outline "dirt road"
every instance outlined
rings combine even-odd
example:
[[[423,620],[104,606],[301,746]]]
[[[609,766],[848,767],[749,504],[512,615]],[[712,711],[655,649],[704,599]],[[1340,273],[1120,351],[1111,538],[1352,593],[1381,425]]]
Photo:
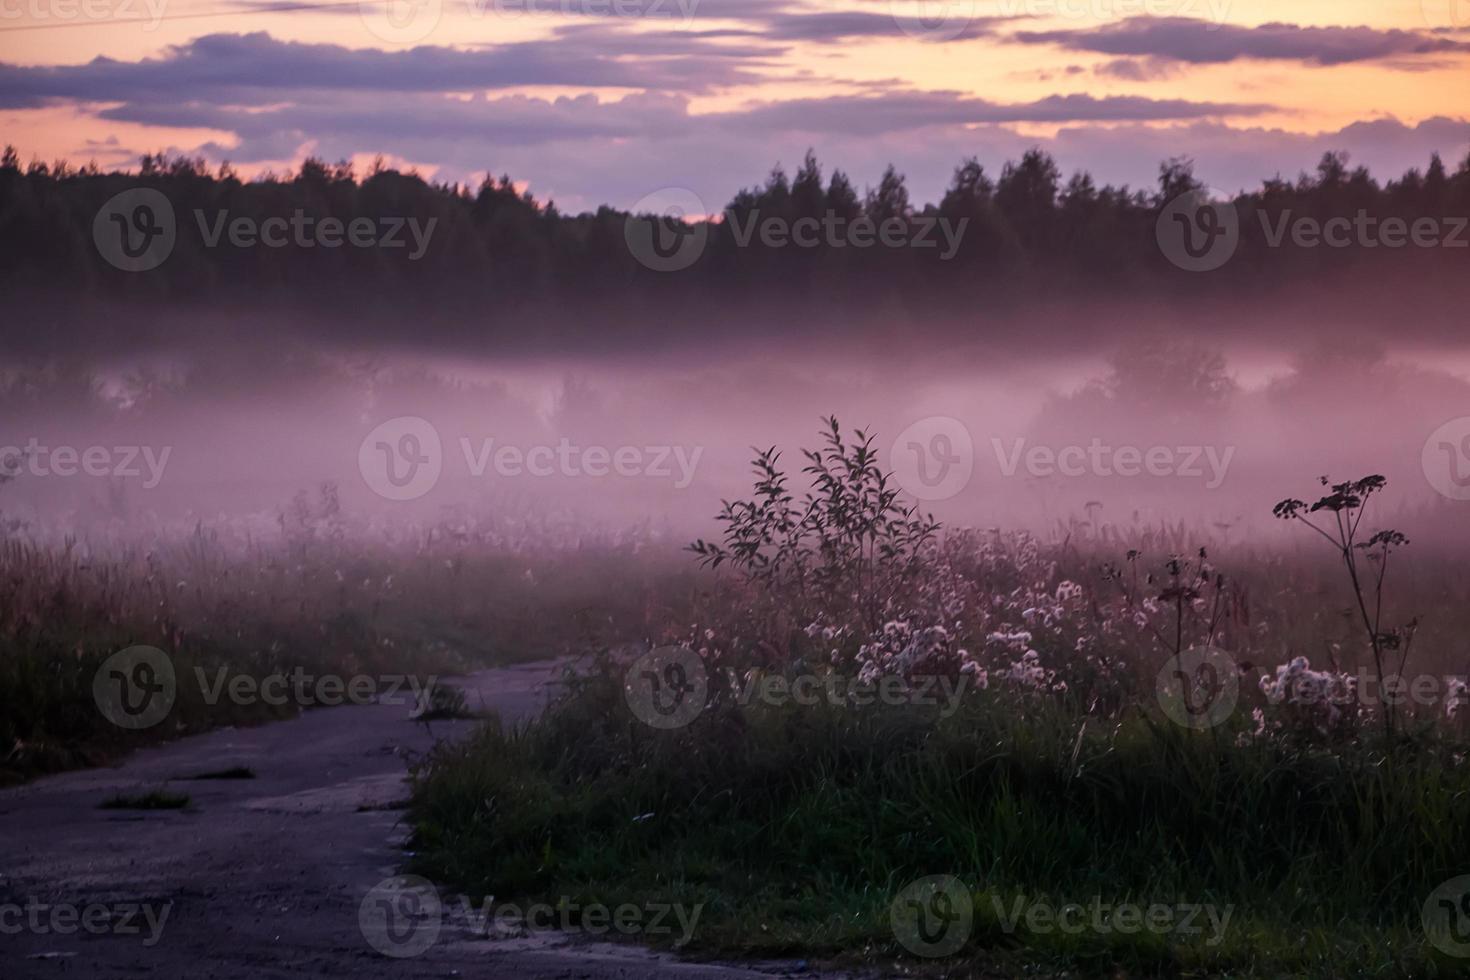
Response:
[[[183,980],[267,980],[302,977],[401,978],[642,978],[696,980],[814,975],[793,964],[737,965],[685,962],[625,943],[609,944],[550,930],[485,932],[448,897],[396,922],[395,888],[403,857],[404,758],[429,749],[435,738],[463,736],[474,722],[434,722],[431,733],[397,704],[317,709],[294,720],[247,729],[217,731],[137,753],[118,768],[73,772],[0,793],[0,978],[179,978]],[[543,703],[550,671],[545,665],[491,670],[462,680],[472,707],[482,703],[509,718],[523,717]],[[186,810],[108,810],[98,806],[114,794],[146,792],[164,786],[193,800]],[[248,766],[254,779],[189,780],[185,777]]]

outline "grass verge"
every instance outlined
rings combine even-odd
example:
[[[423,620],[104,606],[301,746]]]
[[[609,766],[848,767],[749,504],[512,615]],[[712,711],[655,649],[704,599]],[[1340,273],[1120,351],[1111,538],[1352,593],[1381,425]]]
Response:
[[[547,716],[521,730],[489,724],[470,742],[441,748],[417,775],[412,811],[416,871],[465,894],[560,904],[671,902],[703,907],[691,949],[713,954],[830,956],[978,974],[1036,969],[1090,976],[1403,977],[1460,975],[1464,963],[1439,954],[1426,939],[1420,912],[1438,884],[1470,870],[1470,778],[1454,747],[1429,730],[1386,744],[1332,745],[1244,739],[1230,727],[1195,733],[1137,709],[1107,722],[1062,701],[973,691],[949,718],[915,706],[713,706],[682,730],[656,731],[631,717],[615,670],[583,679]],[[958,950],[942,960],[917,957],[894,934],[892,907],[911,882],[929,875],[953,875],[969,894],[974,916]],[[1056,910],[1122,905],[1176,909],[1171,929],[1124,931],[1122,921],[1065,931],[1030,909]],[[1198,907],[1190,928],[1179,923],[1187,906]]]
[[[187,794],[175,793],[162,789],[136,794],[118,794],[104,801],[99,808],[113,810],[123,809],[132,810],[180,810],[189,807],[191,799]]]

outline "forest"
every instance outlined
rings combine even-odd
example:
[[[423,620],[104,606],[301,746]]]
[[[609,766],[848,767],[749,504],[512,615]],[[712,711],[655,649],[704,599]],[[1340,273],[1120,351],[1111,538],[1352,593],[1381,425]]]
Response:
[[[1204,297],[1228,307],[1318,289],[1335,296],[1379,296],[1390,282],[1398,304],[1434,289],[1435,316],[1462,307],[1465,260],[1470,256],[1470,153],[1452,169],[1438,156],[1395,178],[1382,180],[1341,153],[1326,153],[1312,172],[1267,178],[1257,188],[1218,198],[1236,214],[1239,239],[1228,262],[1203,274],[1179,267],[1160,245],[1163,210],[1182,195],[1204,192],[1188,156],[1162,162],[1154,188],[1099,186],[1084,172],[1065,178],[1054,159],[1037,149],[995,168],[964,159],[939,202],[916,202],[893,166],[862,192],[842,169],[827,169],[809,152],[793,176],[778,166],[761,182],[684,219],[703,245],[694,260],[673,272],[647,268],[629,247],[629,222],[650,219],[663,232],[679,218],[634,215],[605,205],[594,213],[564,214],[553,200],[537,200],[512,176],[487,177],[476,187],[434,181],[377,165],[360,174],[350,165],[307,158],[297,172],[242,179],[228,163],[213,168],[202,158],[146,154],[134,174],[23,160],[12,146],[0,162],[0,280],[18,308],[50,322],[53,337],[88,337],[135,313],[196,309],[313,314],[331,329],[374,340],[364,322],[412,314],[426,337],[453,343],[475,335],[533,343],[530,334],[596,347],[620,337],[682,334],[686,317],[778,319],[780,333],[827,330],[836,321],[894,315],[942,319],[1024,310],[1038,303],[1126,302],[1137,296],[1189,310]],[[113,267],[93,242],[93,221],[109,198],[138,186],[159,190],[172,205],[179,232],[166,262],[142,275]],[[289,235],[273,248],[219,234],[226,221],[291,220],[360,219],[419,228],[418,241],[403,233],[400,248],[323,248]],[[760,232],[769,222],[849,225],[867,218],[877,227],[899,221],[908,231],[874,247],[850,248],[824,234],[799,247]],[[1335,220],[1346,238],[1299,236],[1298,224]],[[1400,222],[1399,241],[1364,236],[1363,228],[1385,228]],[[36,332],[13,323],[9,341],[34,345]],[[1426,221],[1439,231],[1427,240],[1401,233]],[[99,304],[107,305],[109,322],[97,322]],[[524,318],[545,313],[532,331]]]

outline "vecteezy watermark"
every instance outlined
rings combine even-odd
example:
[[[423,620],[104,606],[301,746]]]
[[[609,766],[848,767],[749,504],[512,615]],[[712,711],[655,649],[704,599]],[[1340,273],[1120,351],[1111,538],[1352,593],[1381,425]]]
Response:
[[[555,902],[497,903],[494,896],[487,896],[477,908],[467,896],[458,896],[457,906],[451,906],[450,914],[464,920],[477,935],[491,939],[507,935],[516,936],[527,930],[546,930],[602,936],[614,933],[625,937],[640,936],[664,937],[677,935],[672,944],[676,948],[686,946],[693,938],[704,908],[703,902],[689,907],[680,903],[646,902],[642,904],[626,903],[613,907],[597,902],[578,902],[564,895]]]
[[[624,936],[677,936],[672,944],[677,948],[686,945],[693,937],[704,908],[703,902],[689,907],[680,903],[645,902],[641,904],[625,903],[614,907],[595,902],[580,902],[564,895],[554,902],[498,903],[494,896],[487,896],[477,905],[464,895],[446,904],[434,883],[417,875],[401,875],[383,880],[369,890],[358,907],[359,930],[371,947],[386,956],[403,959],[422,955],[438,942],[446,924],[467,927],[475,936],[486,939],[521,935],[527,930],[552,930],[601,936],[615,933]]]
[[[697,652],[686,646],[665,646],[652,649],[637,658],[625,671],[623,682],[625,700],[635,717],[652,727],[666,730],[684,727],[694,721],[705,709],[709,694],[709,677],[703,661]]]
[[[197,666],[192,672],[203,702],[213,706],[224,700],[239,706],[264,704],[275,707],[294,705],[301,708],[349,704],[422,705],[430,703],[438,678],[395,673],[345,675],[314,672],[298,667],[261,676],[233,672],[225,666],[211,671]],[[139,645],[122,650],[106,659],[93,676],[93,700],[104,717],[119,728],[142,731],[166,720],[179,696],[180,679],[171,657],[156,647]]]
[[[1453,500],[1462,501],[1470,500],[1470,415],[1449,420],[1432,432],[1426,440],[1421,453],[1421,464],[1427,480],[1432,488],[1441,495]]]
[[[442,18],[444,10],[444,0],[359,0],[358,9],[359,16],[367,30],[380,40],[393,44],[414,44],[424,40],[436,29]]]
[[[1434,709],[1452,717],[1470,703],[1470,674],[1405,674],[1386,672],[1380,677],[1375,669],[1361,664],[1347,671],[1312,670],[1305,657],[1297,657],[1288,663],[1277,667],[1274,675],[1264,675],[1259,682],[1268,703],[1275,705],[1377,708],[1409,706]]]
[[[1159,704],[1169,719],[1186,728],[1201,730],[1212,728],[1226,721],[1234,711],[1239,695],[1239,671],[1235,660],[1226,652],[1213,647],[1204,646],[1191,648],[1170,657],[1158,673],[1156,679],[1156,693]]]
[[[1025,438],[1014,439],[1010,447],[1005,447],[1001,439],[993,438],[992,443],[1003,477],[1014,477],[1023,467],[1027,475],[1038,477],[1064,476],[1074,478],[1091,476],[1100,478],[1167,477],[1202,480],[1206,489],[1217,489],[1222,485],[1235,451],[1233,446],[1222,447],[1195,445],[1163,446],[1112,446],[1095,437],[1086,446],[1075,444],[1057,448],[1041,445],[1027,446]]]
[[[1155,228],[1156,240],[1163,255],[1178,268],[1192,272],[1206,272],[1218,269],[1225,265],[1235,253],[1240,241],[1239,215],[1232,201],[1208,188],[1201,187],[1182,193],[1165,204],[1157,218]]]
[[[896,895],[890,906],[890,925],[898,942],[915,955],[934,958],[952,955],[966,944],[973,928],[974,909],[972,892],[964,883],[951,875],[931,875],[911,882]]]
[[[162,192],[152,188],[140,187],[121,192],[105,202],[94,217],[92,229],[94,243],[100,255],[111,265],[125,272],[144,272],[157,268],[171,255],[178,237],[173,205]]]
[[[735,248],[763,247],[769,249],[802,248],[852,249],[885,248],[939,249],[939,260],[951,260],[957,253],[970,219],[951,220],[947,217],[931,215],[895,216],[880,220],[867,216],[852,217],[833,211],[793,218],[761,212],[759,208],[747,210],[727,209],[713,221],[701,198],[685,188],[666,188],[646,196],[634,205],[624,222],[624,238],[630,252],[639,263],[656,272],[674,272],[689,268],[702,256],[713,228],[728,229]]]
[[[1141,903],[1107,901],[1099,894],[1085,901],[1054,902],[1050,899],[1020,895],[1008,902],[993,892],[989,897],[996,921],[1008,935],[1023,929],[1032,934],[1101,935],[1151,933],[1157,935],[1206,936],[1205,946],[1217,946],[1223,941],[1235,907],[1182,901]],[[932,875],[911,882],[897,894],[890,907],[890,923],[896,939],[909,952],[929,959],[954,955],[971,939],[978,898],[960,879],[950,875]]]
[[[427,251],[438,219],[396,216],[343,218],[314,216],[299,208],[288,214],[260,218],[231,214],[227,208],[211,212],[195,208],[192,214],[202,247],[332,249],[343,247],[405,250],[408,261],[419,261]],[[93,221],[93,239],[100,255],[113,266],[127,272],[146,272],[163,264],[176,248],[179,231],[171,202],[161,192],[151,188],[134,188],[112,197],[99,210]]]
[[[1470,875],[1461,875],[1444,882],[1434,889],[1426,900],[1421,911],[1422,924],[1431,945],[1446,955],[1458,958],[1470,958]]]
[[[36,26],[67,25],[86,21],[142,24],[145,31],[154,31],[163,17],[168,0],[0,0],[0,22],[25,19]]]
[[[979,12],[979,0],[889,0],[890,15],[903,32],[919,40],[940,42],[958,39],[976,19]]]
[[[990,438],[998,473],[1008,479],[1016,476],[1109,479],[1166,478],[1198,480],[1209,490],[1218,489],[1224,482],[1236,451],[1234,446],[1190,445],[1112,445],[1095,436],[1087,443],[1053,446],[1029,443],[1023,436],[1010,439]],[[898,484],[914,498],[930,501],[952,498],[967,488],[973,476],[977,456],[970,431],[961,421],[947,416],[932,416],[917,421],[900,432],[889,449],[888,463]]]
[[[372,430],[360,444],[358,456],[359,470],[370,489],[387,500],[401,501],[417,499],[431,491],[439,480],[443,466],[442,443],[436,427],[421,417],[406,416],[388,420]]]
[[[805,673],[790,677],[780,674],[751,673],[739,686],[736,693],[737,702],[745,706],[757,703],[777,708],[786,706],[815,707],[823,704],[834,707],[863,707],[875,704],[938,707],[940,717],[947,718],[957,711],[971,680],[970,675],[916,675],[908,677],[885,675],[869,680],[832,673],[821,674]]]
[[[1285,209],[1275,215],[1264,210],[1254,211],[1266,248],[1395,250],[1406,248],[1470,249],[1470,218],[1457,216],[1406,218],[1397,216],[1379,217],[1362,208],[1350,215],[1319,218]],[[1221,268],[1236,254],[1241,236],[1240,216],[1233,202],[1202,188],[1188,191],[1171,200],[1161,211],[1156,222],[1156,235],[1161,251],[1170,262],[1186,271],[1205,272]]]
[[[172,661],[163,650],[150,646],[140,645],[127,648],[112,655],[99,668],[93,678],[93,700],[105,718],[118,727],[130,730],[141,730],[153,727],[163,721],[171,711],[177,696],[177,678]]]
[[[276,249],[292,246],[303,249],[344,247],[387,249],[409,249],[406,256],[409,261],[418,261],[426,253],[439,218],[433,216],[423,223],[416,217],[388,216],[371,218],[362,216],[346,220],[336,217],[316,217],[297,207],[288,217],[279,215],[260,219],[248,216],[231,217],[226,208],[209,214],[196,208],[193,214],[203,244],[209,248],[219,247],[222,242],[236,248],[245,249],[259,246]]]
[[[942,719],[955,714],[972,681],[968,675],[915,675],[907,677],[885,675],[869,679],[847,676],[836,672],[787,674],[752,671],[734,684],[734,702],[744,707],[752,706],[813,708],[823,705],[836,708],[860,708],[874,705],[934,707]],[[709,674],[700,655],[687,646],[664,646],[646,652],[625,668],[623,685],[626,702],[636,718],[658,729],[681,728],[691,723],[706,709],[709,698]]]
[[[1013,934],[1021,928],[1032,934],[1098,935],[1151,933],[1155,935],[1204,936],[1204,946],[1217,946],[1223,941],[1234,910],[1234,905],[1217,906],[1211,903],[1180,902],[1107,902],[1098,894],[1083,902],[1057,902],[1020,895],[1008,903],[997,895],[991,895],[991,902],[1003,932]]]
[[[670,481],[676,490],[690,487],[703,454],[703,447],[675,445],[581,445],[563,437],[555,443],[524,445],[498,443],[494,437],[462,437],[457,441],[468,477],[482,479],[491,474],[501,478],[643,478]],[[443,445],[436,427],[420,417],[399,417],[380,424],[365,437],[358,451],[359,470],[370,489],[386,499],[400,501],[416,499],[432,491],[444,469]]]
[[[415,44],[428,38],[440,24],[446,11],[473,19],[480,19],[489,16],[514,19],[528,14],[595,17],[646,18],[668,21],[676,19],[684,26],[692,22],[700,0],[465,0],[461,3],[447,0],[359,0],[359,16],[368,30],[379,39],[394,44]]]
[[[709,233],[709,223],[703,219],[708,212],[702,200],[692,190],[675,187],[661,189],[643,197],[633,205],[624,223],[624,239],[630,253],[640,265],[657,272],[675,272],[691,267],[704,251]]]
[[[1412,220],[1395,216],[1380,218],[1361,208],[1351,217],[1339,216],[1323,219],[1310,216],[1298,216],[1289,208],[1273,218],[1264,211],[1257,212],[1266,245],[1272,249],[1289,245],[1300,249],[1329,248],[1399,249],[1405,247],[1470,249],[1470,217],[1422,217]]]
[[[369,890],[359,905],[358,916],[359,930],[368,943],[381,954],[394,958],[409,958],[423,954],[436,943],[443,926],[443,907],[437,889],[432,882],[419,876],[403,875],[384,880]]]
[[[644,18],[667,21],[676,20],[687,25],[695,16],[700,0],[465,0],[471,16],[484,16],[488,13],[498,17],[517,17],[525,14],[600,17],[613,17],[623,19]]]
[[[972,477],[975,459],[973,439],[967,427],[959,420],[946,416],[930,416],[913,423],[898,434],[889,450],[889,463],[900,486],[917,499],[931,501],[951,498],[965,489]]]
[[[819,216],[808,216],[792,219],[777,215],[762,215],[758,208],[743,214],[731,209],[725,213],[724,220],[738,248],[747,248],[754,240],[766,248],[775,249],[791,247],[803,248],[864,249],[873,247],[931,249],[940,247],[939,260],[951,260],[957,252],[970,219],[962,218],[955,222],[944,216],[918,215],[910,217],[892,217],[879,221],[867,216],[853,218],[831,211]]]
[[[1426,25],[1436,29],[1457,29],[1470,28],[1470,0],[1420,0],[1420,6]]]
[[[1232,0],[996,0],[999,16],[1097,21],[1134,17],[1183,17],[1208,21],[1213,29],[1227,21]]]
[[[434,674],[422,679],[415,675],[393,673],[344,675],[329,673],[313,673],[298,665],[287,672],[276,672],[263,677],[233,672],[222,666],[211,673],[200,667],[193,668],[205,704],[213,706],[226,699],[233,704],[243,706],[263,704],[275,707],[294,705],[301,707],[333,707],[347,704],[420,705],[429,703],[439,679]]]
[[[0,935],[15,935],[24,934],[66,936],[81,933],[98,936],[144,936],[141,945],[149,948],[158,945],[174,903],[121,902],[55,903],[28,897],[24,904],[9,902],[0,903]]]
[[[142,479],[143,489],[154,489],[162,482],[172,451],[172,447],[126,446],[97,446],[43,445],[37,437],[32,437],[22,446],[0,446],[0,476],[11,477],[23,475],[38,478],[71,478],[82,476],[97,478]]]
[[[480,478],[491,470],[499,477],[514,478],[524,476],[543,478],[558,476],[575,478],[634,477],[669,480],[676,489],[686,489],[692,482],[703,452],[701,446],[662,445],[582,446],[562,437],[555,445],[540,444],[523,447],[509,444],[496,445],[494,438],[482,438],[476,446],[468,437],[462,437],[459,442],[469,476]]]

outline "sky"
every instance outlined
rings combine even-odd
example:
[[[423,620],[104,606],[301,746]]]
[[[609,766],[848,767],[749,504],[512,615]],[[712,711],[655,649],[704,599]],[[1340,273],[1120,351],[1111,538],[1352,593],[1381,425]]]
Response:
[[[669,187],[689,188],[715,212],[740,188],[757,184],[775,164],[793,173],[809,148],[862,186],[872,186],[890,162],[906,175],[915,201],[937,201],[957,164],[973,155],[992,173],[1034,145],[1053,153],[1065,173],[1087,169],[1099,182],[1153,188],[1160,161],[1185,154],[1210,186],[1229,192],[1311,168],[1326,150],[1342,150],[1383,178],[1426,163],[1435,150],[1453,167],[1470,152],[1470,0],[362,0],[0,0],[0,139],[32,157],[127,170],[146,152],[184,153],[231,164],[245,176],[290,170],[309,154],[366,168],[375,157],[440,181],[471,181],[502,172],[567,212],[633,204]]]

